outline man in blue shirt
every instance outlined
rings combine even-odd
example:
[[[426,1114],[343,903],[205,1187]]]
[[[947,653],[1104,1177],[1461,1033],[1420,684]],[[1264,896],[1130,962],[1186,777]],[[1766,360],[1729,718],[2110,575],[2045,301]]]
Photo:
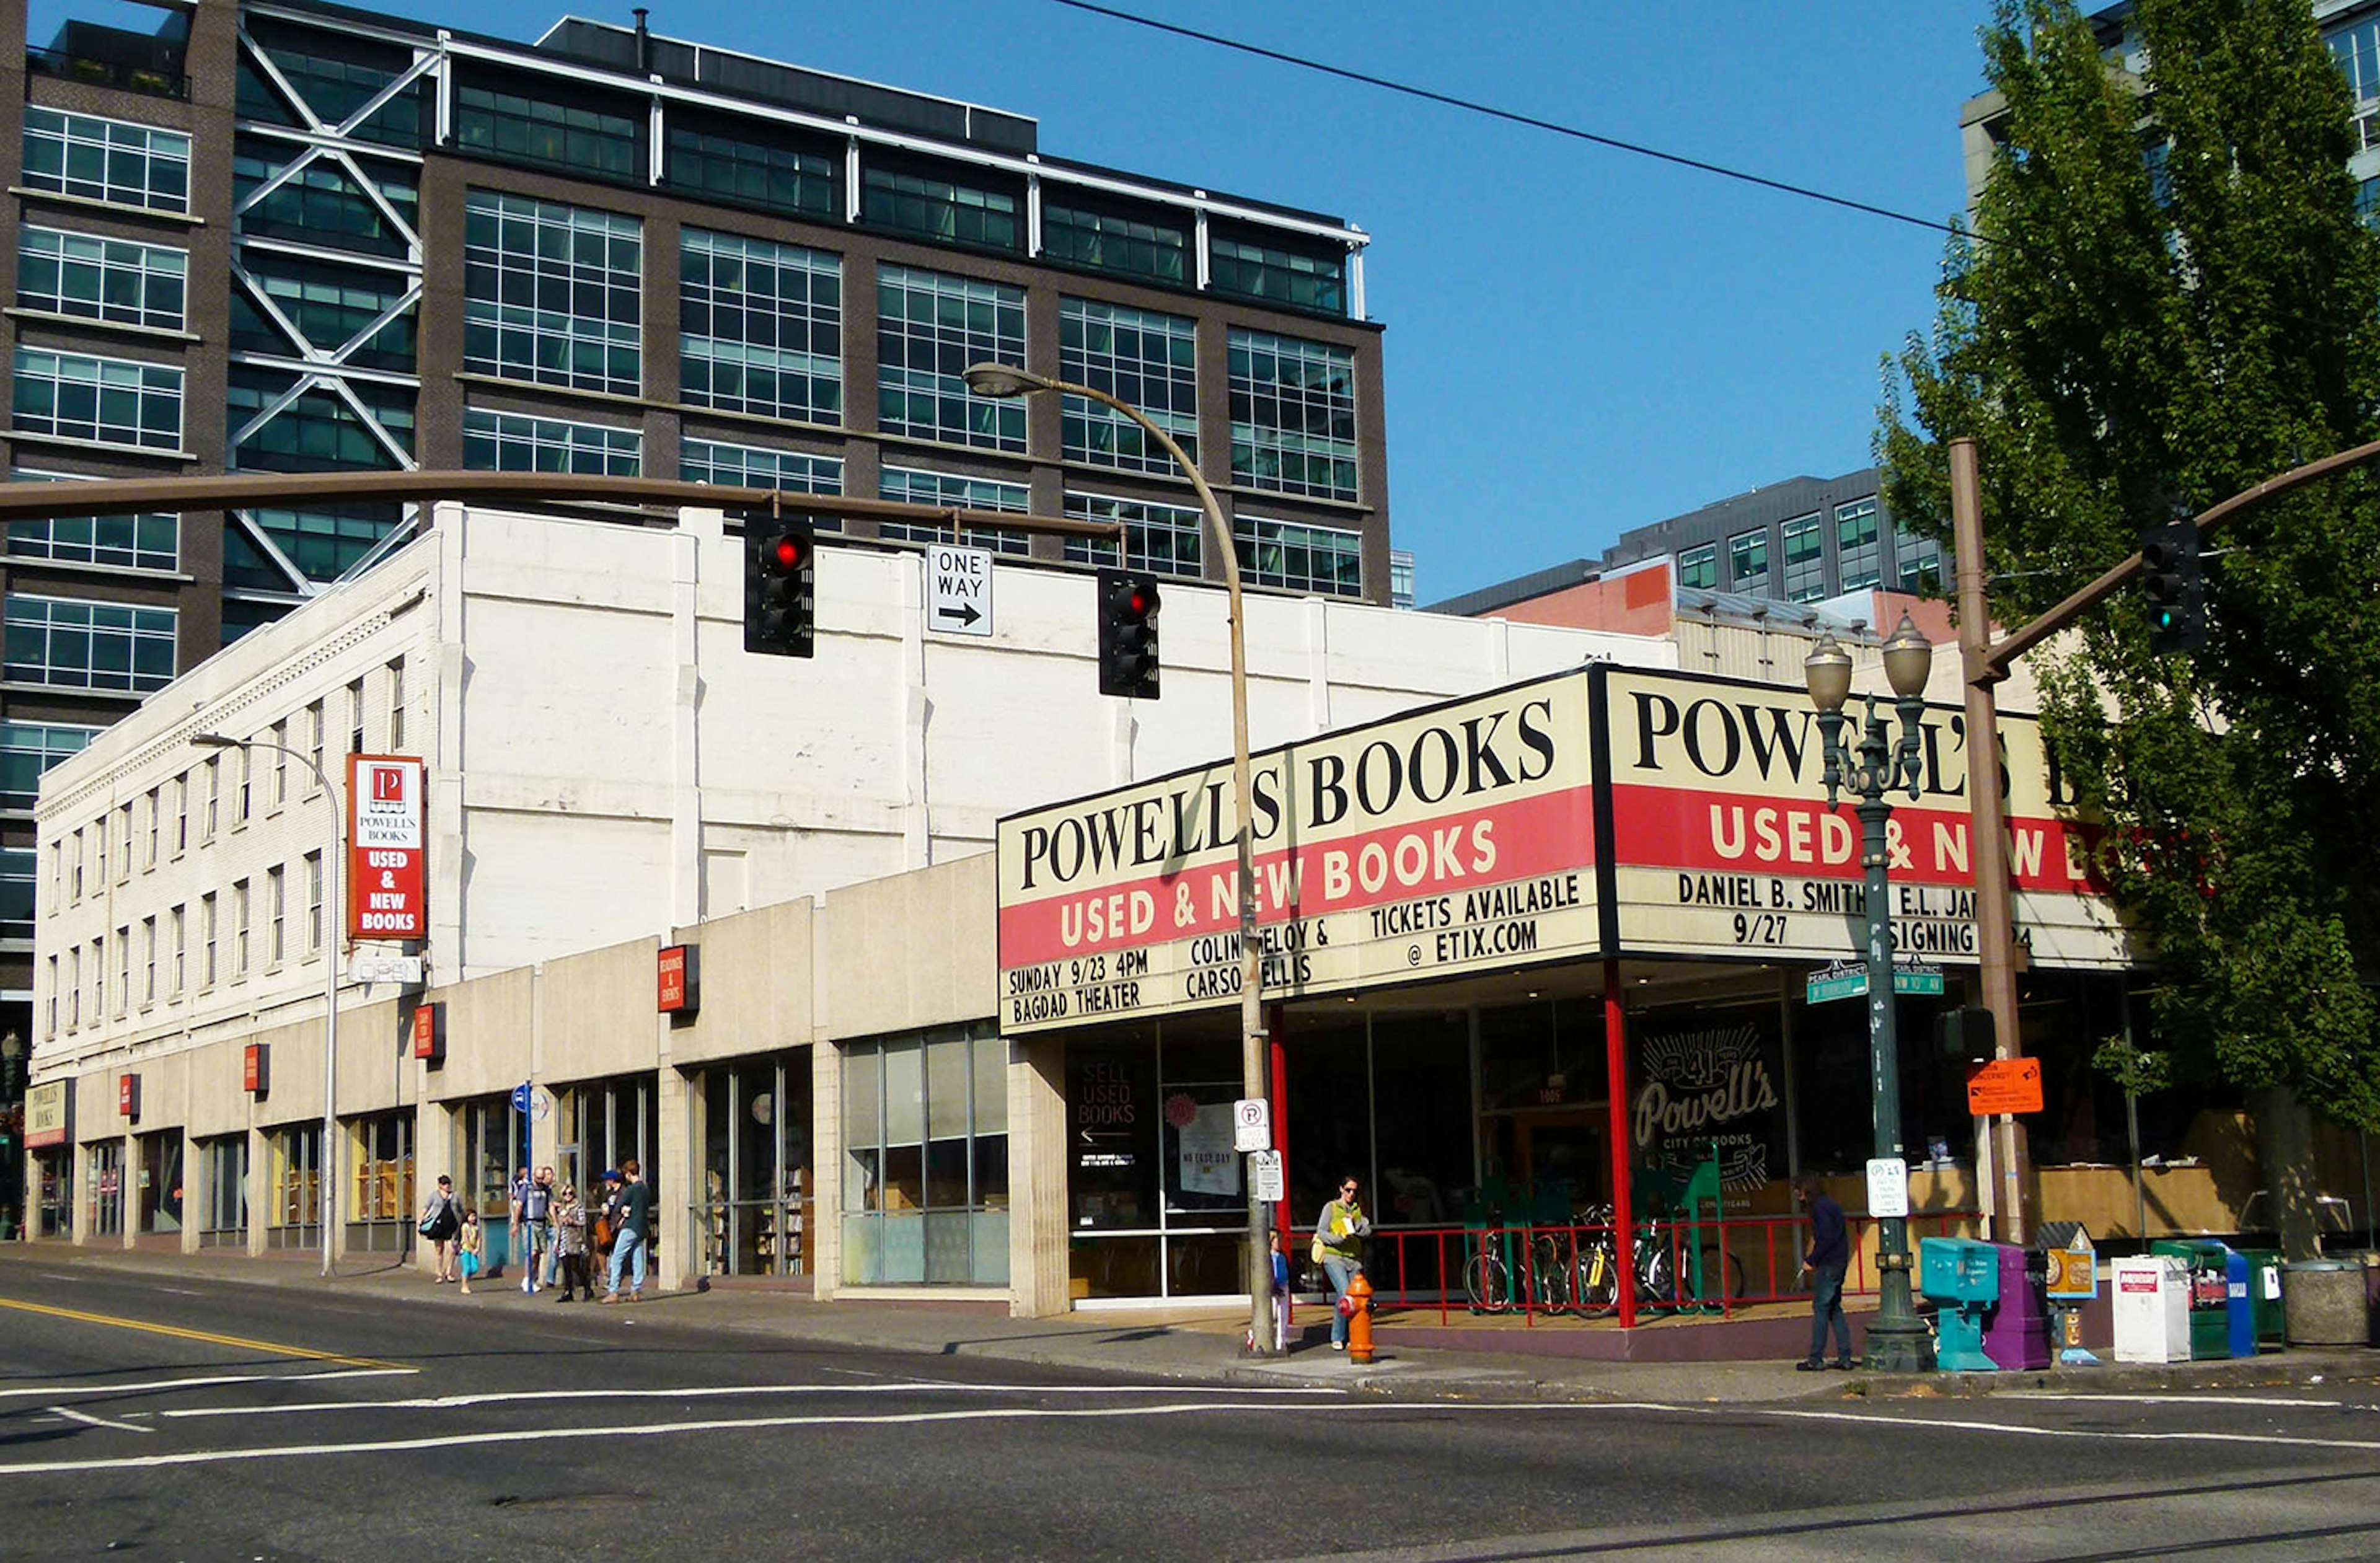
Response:
[[[1830,1327],[1837,1343],[1834,1368],[1847,1370],[1853,1368],[1850,1329],[1840,1299],[1848,1266],[1849,1253],[1846,1215],[1815,1173],[1803,1173],[1796,1181],[1810,1224],[1810,1242],[1803,1265],[1814,1279],[1812,1341],[1808,1356],[1795,1365],[1802,1371],[1816,1371],[1827,1367],[1826,1351]]]

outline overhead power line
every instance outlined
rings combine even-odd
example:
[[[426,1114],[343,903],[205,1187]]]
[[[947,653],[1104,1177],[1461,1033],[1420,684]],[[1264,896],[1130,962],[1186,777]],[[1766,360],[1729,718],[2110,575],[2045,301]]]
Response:
[[[1968,237],[1974,236],[1959,226],[1882,206],[1633,142],[1508,109],[1133,13],[1087,0],[1053,0],[1058,5],[1371,87],[1770,190],[1936,232]]]

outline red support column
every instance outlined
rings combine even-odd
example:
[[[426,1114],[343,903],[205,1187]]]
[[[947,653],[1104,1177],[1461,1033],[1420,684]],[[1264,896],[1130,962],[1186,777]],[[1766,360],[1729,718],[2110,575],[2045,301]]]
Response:
[[[1603,971],[1609,1105],[1609,1136],[1612,1175],[1612,1199],[1618,1316],[1621,1328],[1633,1328],[1636,1322],[1635,1278],[1628,1101],[1627,1035],[1620,966],[1616,961],[1606,961]]]
[[[1288,1236],[1293,1220],[1290,1197],[1290,1163],[1286,1122],[1285,1048],[1283,1041],[1284,1017],[1281,1004],[1268,1006],[1265,1021],[1269,1045],[1269,1106],[1275,1149],[1280,1153],[1283,1196],[1276,1210],[1275,1227],[1281,1234],[1284,1252],[1290,1255],[1293,1272],[1296,1259]]]

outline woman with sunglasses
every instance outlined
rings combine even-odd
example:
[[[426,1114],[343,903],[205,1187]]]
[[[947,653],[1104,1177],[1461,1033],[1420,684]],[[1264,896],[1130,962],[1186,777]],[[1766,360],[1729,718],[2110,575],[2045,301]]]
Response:
[[[1322,1266],[1328,1278],[1332,1304],[1330,1346],[1333,1351],[1345,1351],[1349,1319],[1340,1307],[1353,1276],[1361,1273],[1364,1239],[1369,1235],[1373,1226],[1359,1206],[1359,1181],[1352,1173],[1341,1181],[1336,1197],[1325,1206],[1317,1220],[1311,1257]]]

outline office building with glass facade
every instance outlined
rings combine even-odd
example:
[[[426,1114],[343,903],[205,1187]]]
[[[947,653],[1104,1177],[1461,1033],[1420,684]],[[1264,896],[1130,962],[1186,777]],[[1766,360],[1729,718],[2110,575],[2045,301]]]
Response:
[[[1103,550],[999,532],[977,539],[1062,573],[1122,557],[1164,574],[1220,578],[1190,486],[1127,424],[1077,399],[994,403],[966,396],[957,370],[988,358],[1101,387],[1147,408],[1196,453],[1230,515],[1252,587],[1386,603],[1391,593],[1378,328],[1365,317],[1362,232],[1338,218],[1044,154],[1032,118],[835,77],[727,49],[572,18],[525,42],[301,0],[200,0],[142,33],[79,21],[0,61],[0,188],[19,247],[0,302],[10,476],[23,482],[214,473],[472,468],[650,476],[1123,521],[1125,540]],[[74,519],[11,526],[0,564],[7,661],[0,699],[0,1027],[30,1034],[31,806],[41,773],[184,670],[403,544],[420,517],[396,503]],[[901,549],[925,535],[892,523],[845,527],[850,540]],[[22,37],[29,6],[8,0],[0,15]]]

